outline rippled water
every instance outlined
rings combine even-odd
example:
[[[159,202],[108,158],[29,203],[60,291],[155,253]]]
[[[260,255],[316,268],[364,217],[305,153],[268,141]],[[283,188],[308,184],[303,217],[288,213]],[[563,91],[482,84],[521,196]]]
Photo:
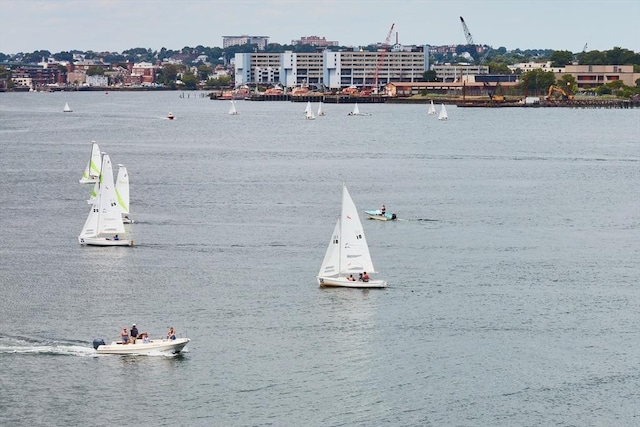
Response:
[[[227,116],[228,104],[187,93],[110,93],[0,94],[0,392],[1,425],[393,426],[628,426],[640,424],[640,290],[640,115],[638,110],[505,109],[448,109],[448,123],[426,115],[427,105],[360,105],[369,117],[347,117],[351,105],[326,105],[327,116],[309,122],[303,118],[304,104],[285,102],[238,102],[239,116]],[[378,208],[383,202],[400,220],[393,222],[363,221],[374,263],[390,287],[384,290],[319,289],[314,281],[339,211],[341,182],[345,180],[359,210]],[[93,139],[130,173],[134,248],[87,248],[76,240],[88,213],[88,187],[78,184]],[[171,325],[192,340],[183,356],[97,356],[90,345],[93,338],[115,339],[120,329],[133,323],[157,338]],[[66,101],[75,112],[61,113]],[[165,120],[171,110],[177,119]]]

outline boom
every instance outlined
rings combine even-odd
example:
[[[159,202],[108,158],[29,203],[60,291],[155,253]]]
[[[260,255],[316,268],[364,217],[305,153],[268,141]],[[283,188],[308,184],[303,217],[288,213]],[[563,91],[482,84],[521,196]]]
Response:
[[[382,47],[382,51],[378,56],[378,60],[377,65],[375,70],[374,81],[374,93],[377,94],[379,90],[379,82],[378,80],[380,68],[382,67],[385,58],[389,47],[390,40],[394,28],[394,24],[393,22],[386,38]]]
[[[464,34],[468,45],[473,45],[475,44],[473,40],[472,36],[462,16],[460,16],[460,20],[462,25]]]

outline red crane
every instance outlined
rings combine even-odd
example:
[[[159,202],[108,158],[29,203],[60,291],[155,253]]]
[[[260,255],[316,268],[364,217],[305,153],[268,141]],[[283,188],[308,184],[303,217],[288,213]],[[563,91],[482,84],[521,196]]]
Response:
[[[390,41],[394,27],[394,23],[393,22],[386,38],[382,47],[382,51],[379,53],[377,65],[375,70],[374,81],[374,93],[377,94],[379,90],[379,82],[378,80],[379,72],[384,62],[385,57],[388,50]]]

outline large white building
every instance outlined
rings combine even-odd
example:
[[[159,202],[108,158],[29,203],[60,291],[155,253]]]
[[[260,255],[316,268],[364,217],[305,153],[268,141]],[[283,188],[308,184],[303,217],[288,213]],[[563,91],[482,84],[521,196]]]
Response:
[[[374,52],[350,50],[316,52],[312,53],[296,53],[289,51],[282,53],[237,53],[235,57],[235,85],[252,84],[278,84],[289,87],[305,84],[323,86],[333,90],[353,86],[364,88],[382,87],[390,82],[404,81],[408,82],[421,81],[424,72],[429,69],[427,46],[421,46],[410,49],[389,51],[378,50]]]
[[[230,46],[233,46],[249,44],[256,44],[259,50],[264,50],[266,46],[269,42],[269,36],[258,36],[242,35],[240,36],[223,36],[223,48],[226,48]]]

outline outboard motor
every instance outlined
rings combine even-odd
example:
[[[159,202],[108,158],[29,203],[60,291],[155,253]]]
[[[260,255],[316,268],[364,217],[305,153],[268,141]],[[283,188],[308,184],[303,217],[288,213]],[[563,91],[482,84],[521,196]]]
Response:
[[[392,220],[395,220],[396,218],[396,214],[392,214]]]
[[[104,345],[105,345],[105,341],[102,339],[94,339],[93,342],[93,348],[97,350],[99,346]]]

